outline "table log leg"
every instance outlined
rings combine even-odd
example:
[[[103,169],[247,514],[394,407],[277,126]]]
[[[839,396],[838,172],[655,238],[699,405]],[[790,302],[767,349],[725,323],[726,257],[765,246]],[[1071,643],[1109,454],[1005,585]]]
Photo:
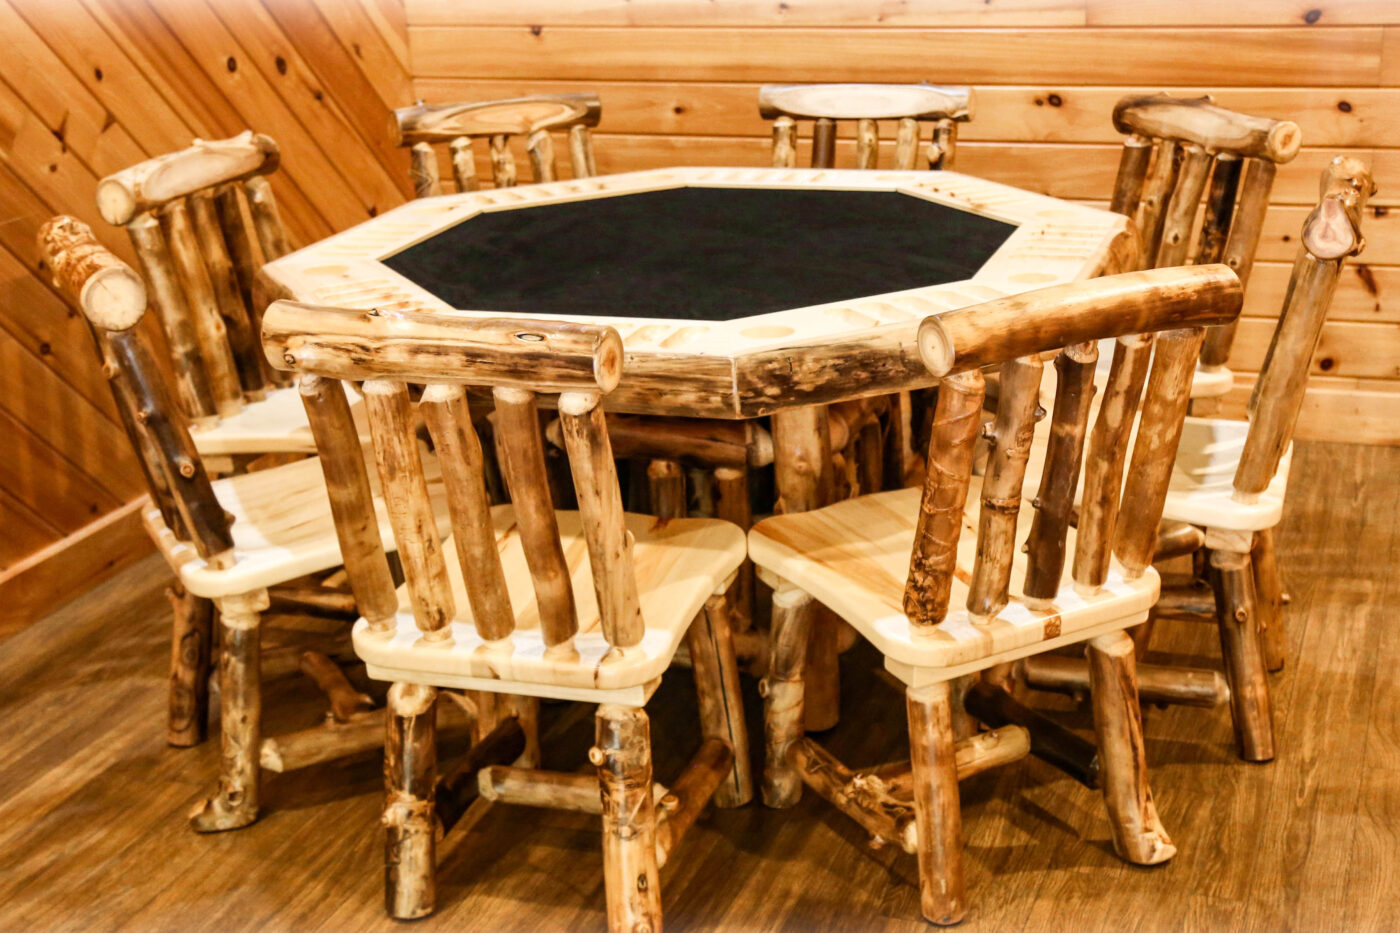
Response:
[[[775,474],[778,496],[774,513],[783,514],[813,510],[831,503],[834,492],[834,473],[830,445],[830,428],[826,406],[807,406],[775,412],[772,421],[775,450]],[[812,627],[805,679],[804,721],[806,731],[822,731],[834,727],[839,720],[840,693],[839,676],[839,626],[843,623],[824,607],[820,607]]]

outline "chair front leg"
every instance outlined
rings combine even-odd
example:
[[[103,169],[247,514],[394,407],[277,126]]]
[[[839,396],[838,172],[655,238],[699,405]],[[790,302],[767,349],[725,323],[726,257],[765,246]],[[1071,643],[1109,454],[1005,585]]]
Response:
[[[649,728],[649,718],[644,710],[602,703],[596,713],[596,743],[590,751],[590,760],[598,769],[602,803],[603,855],[608,924],[611,933],[652,933],[662,928]]]
[[[435,856],[436,834],[435,799],[436,769],[436,688],[408,683],[394,683],[388,692],[384,760],[386,793],[383,822],[386,827],[385,868],[385,907],[391,918],[412,920],[432,913],[435,903]]]
[[[1270,692],[1260,634],[1250,554],[1246,548],[1235,551],[1212,547],[1210,559],[1218,625],[1225,670],[1231,693],[1231,711],[1239,756],[1247,761],[1269,761],[1275,756]]]
[[[265,589],[217,600],[220,616],[220,697],[222,744],[222,773],[217,791],[190,815],[191,826],[198,832],[215,832],[238,828],[254,822],[258,817],[261,698],[260,671],[260,613],[269,607],[269,598]]]
[[[766,742],[762,794],[765,805],[776,808],[791,807],[801,798],[802,780],[788,759],[789,748],[804,736],[804,687],[803,678],[810,632],[817,605],[810,595],[794,587],[785,587],[774,591],[770,641],[771,657],[768,676],[761,682],[761,692],[764,697],[765,733]]]
[[[952,925],[962,920],[966,912],[966,899],[962,860],[962,832],[950,685],[945,682],[924,686],[907,688],[906,697],[916,825],[921,909],[925,919],[939,925]]]
[[[733,763],[728,775],[715,791],[712,799],[720,808],[734,808],[748,803],[753,795],[749,745],[730,625],[730,610],[725,594],[721,592],[711,596],[701,614],[690,626],[687,635],[696,687],[703,734],[705,738],[716,738],[728,744],[733,754]]]
[[[1111,825],[1115,849],[1122,858],[1137,864],[1155,864],[1167,861],[1176,851],[1158,818],[1149,785],[1138,695],[1134,642],[1126,633],[1119,631],[1096,636],[1088,642],[1087,648],[1095,729],[1099,748],[1100,780]]]

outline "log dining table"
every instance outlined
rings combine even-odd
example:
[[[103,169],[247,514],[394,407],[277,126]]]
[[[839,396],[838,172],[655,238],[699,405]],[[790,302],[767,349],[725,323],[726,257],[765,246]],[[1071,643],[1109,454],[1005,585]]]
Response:
[[[826,405],[934,385],[918,349],[921,319],[1013,294],[1135,268],[1135,240],[1126,217],[954,172],[743,168],[672,168],[429,197],[413,201],[266,265],[259,278],[266,298],[363,309],[387,317],[428,313],[606,322],[619,332],[626,353],[620,383],[603,401],[608,412],[739,420],[772,416],[777,493],[784,511],[802,511],[828,504],[832,491]]]

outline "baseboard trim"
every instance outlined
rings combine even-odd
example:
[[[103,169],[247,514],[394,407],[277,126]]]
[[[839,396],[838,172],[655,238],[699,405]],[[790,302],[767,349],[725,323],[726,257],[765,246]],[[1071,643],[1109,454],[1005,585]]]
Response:
[[[0,573],[0,641],[7,639],[62,605],[82,595],[117,572],[153,552],[155,547],[141,525],[140,514],[149,504],[149,498],[143,495],[30,556]]]

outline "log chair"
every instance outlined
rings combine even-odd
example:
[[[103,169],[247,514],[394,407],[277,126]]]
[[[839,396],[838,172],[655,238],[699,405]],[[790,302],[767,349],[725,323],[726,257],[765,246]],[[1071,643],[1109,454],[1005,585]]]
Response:
[[[461,811],[461,790],[473,782],[481,798],[602,813],[607,920],[612,930],[661,929],[658,870],[709,799],[724,807],[742,806],[753,792],[726,593],[745,556],[743,529],[725,521],[625,514],[602,399],[619,381],[623,359],[621,339],[612,327],[526,320],[449,318],[404,312],[390,326],[377,314],[278,301],[268,308],[264,342],[269,360],[300,373],[304,385],[341,377],[363,380],[375,455],[406,577],[408,604],[399,611],[357,622],[353,642],[371,677],[392,682],[386,749],[386,909],[395,918],[420,917],[433,910],[436,795],[433,710],[439,689],[455,687],[528,699],[550,698],[598,703],[596,741],[588,757],[597,770],[592,797],[579,776],[506,765],[522,746],[504,740],[516,719],[508,715],[485,742],[497,750],[477,754],[447,782],[445,830]],[[683,640],[688,645],[700,705],[700,750],[679,781],[658,793],[653,780],[646,704]],[[483,452],[467,402],[467,386],[489,388],[511,504],[491,506],[484,481]],[[579,510],[557,511],[550,495],[538,409],[541,395],[554,395]],[[434,441],[447,492],[453,535],[445,541],[431,520],[408,385],[425,384],[418,407]],[[372,531],[380,521],[362,499],[335,509],[337,522]],[[343,441],[323,444],[322,461],[359,463]],[[392,588],[381,578],[361,580],[389,602]]]
[[[161,373],[136,328],[147,310],[147,294],[140,276],[95,240],[90,228],[72,217],[50,219],[39,231],[39,247],[59,289],[85,315],[100,343],[104,368],[148,482],[151,504],[142,514],[143,523],[193,604],[182,599],[173,646],[170,709],[189,732],[201,732],[205,718],[197,713],[205,684],[200,665],[208,663],[212,614],[197,607],[217,605],[220,632],[219,673],[223,755],[219,790],[190,817],[195,830],[208,833],[250,824],[258,816],[260,760],[276,771],[304,767],[377,747],[378,733],[367,744],[363,722],[383,719],[326,656],[312,653],[303,658],[303,669],[325,690],[332,703],[331,726],[264,741],[261,735],[259,624],[275,587],[344,563],[355,570],[351,582],[360,612],[377,619],[397,610],[385,552],[394,544],[375,535],[373,526],[356,529],[333,522],[332,509],[352,500],[368,511],[384,509],[372,493],[363,468],[336,473],[312,459],[213,481],[191,436],[185,411],[170,396]],[[319,397],[348,435],[344,464],[360,455],[346,393],[333,383]],[[436,519],[445,525],[440,482],[435,477]],[[460,730],[465,717],[451,716],[446,726]],[[388,591],[363,585],[366,578],[388,586]]]
[[[1207,557],[1206,578],[1211,585],[1228,690],[1215,690],[1218,698],[1230,701],[1238,754],[1247,761],[1270,761],[1275,753],[1267,671],[1282,669],[1287,649],[1282,616],[1283,598],[1274,551],[1273,530],[1282,518],[1293,432],[1305,395],[1309,368],[1344,261],[1365,248],[1360,224],[1366,201],[1375,190],[1367,167],[1352,157],[1339,157],[1322,173],[1321,199],[1304,222],[1292,277],[1270,348],[1250,399],[1248,422],[1190,416],[1186,419],[1162,508],[1162,531],[1154,541],[1137,541],[1138,550],[1128,554],[1129,542],[1114,545],[1124,561],[1160,560],[1194,552]],[[1061,662],[1046,658],[1025,661],[1024,672],[1029,684],[1072,693],[1088,686],[1083,664],[1050,669]],[[1164,691],[1155,698],[1160,702],[1206,705],[1200,689],[1211,672],[1166,667],[1159,670]],[[1135,637],[1144,653],[1152,630],[1147,625]],[[1138,444],[1152,443],[1139,434]]]
[[[168,350],[177,401],[188,421],[195,448],[211,472],[224,475],[266,453],[305,456],[316,449],[299,398],[283,376],[263,363],[258,344],[264,289],[257,276],[262,264],[291,252],[269,179],[279,165],[279,149],[271,137],[247,131],[225,140],[196,140],[190,148],[156,157],[101,179],[96,192],[97,208],[107,222],[124,227],[135,248]],[[171,593],[175,613],[172,677],[196,684],[204,680],[208,653],[186,640],[204,627],[213,607],[177,587]],[[168,715],[168,740],[177,747],[197,744],[204,731],[202,700],[191,707],[172,706]],[[202,686],[189,696],[203,698]]]
[[[566,132],[572,175],[580,179],[597,175],[589,129],[598,125],[602,106],[596,93],[546,95],[487,101],[430,104],[420,103],[394,111],[390,127],[398,145],[410,147],[411,163],[410,173],[417,198],[444,194],[438,158],[432,144],[447,144],[450,154],[452,177],[458,192],[478,190],[479,186],[472,140],[487,138],[494,187],[510,187],[517,184],[516,162],[509,145],[511,136],[527,136],[527,150],[535,182],[551,182],[558,178],[552,132]]]
[[[1140,242],[1140,269],[1183,265],[1196,243],[1195,264],[1224,262],[1247,286],[1277,167],[1292,160],[1299,151],[1302,136],[1296,123],[1230,111],[1215,104],[1211,96],[1184,98],[1158,94],[1124,97],[1114,106],[1113,126],[1126,137],[1111,202],[1111,210],[1136,219]],[[1227,364],[1235,329],[1234,323],[1209,329],[1192,386],[1192,415],[1213,415],[1234,381]],[[1205,211],[1198,210],[1204,194]]]
[[[1190,377],[1206,326],[1232,321],[1242,305],[1238,278],[1223,264],[1123,274],[1024,294],[925,319],[919,330],[919,352],[932,373],[941,378],[925,486],[864,496],[811,512],[767,518],[750,531],[748,550],[761,576],[774,586],[772,656],[764,682],[766,751],[762,790],[768,806],[791,807],[806,784],[860,823],[880,843],[890,842],[918,856],[922,914],[936,924],[956,924],[966,913],[957,780],[990,765],[1030,753],[1102,787],[1116,851],[1138,865],[1164,862],[1176,852],[1158,819],[1147,780],[1133,645],[1125,630],[1143,621],[1158,595],[1159,579],[1149,562],[1114,561],[1112,542],[1155,538],[1160,508],[1171,451],[1185,415]],[[826,605],[884,653],[886,669],[905,685],[911,762],[851,771],[803,733],[805,642],[818,605]],[[1089,659],[1097,749],[1064,730],[1050,731],[989,678],[969,688],[968,675],[1081,642]],[[1059,371],[1080,388],[1055,409],[1056,455],[1045,464],[1038,487],[1026,488],[1027,461],[1037,420],[1041,354],[1061,347]],[[1118,338],[1103,405],[1084,457],[1092,340]],[[999,365],[1001,388],[995,421],[983,427],[984,379],[980,367]],[[1161,440],[1151,455],[1128,452],[1129,431],[1141,399],[1142,433]],[[1087,475],[1076,531],[1070,531],[1070,507],[1082,461]],[[973,451],[980,433],[991,447],[985,476],[973,477]],[[1129,497],[1147,490],[1120,511],[1120,480],[1126,475]],[[1160,331],[1149,378],[1148,334]],[[975,735],[969,714],[998,731]],[[1013,577],[1025,580],[1022,595],[1011,595]],[[1031,511],[1021,507],[1037,488]]]

